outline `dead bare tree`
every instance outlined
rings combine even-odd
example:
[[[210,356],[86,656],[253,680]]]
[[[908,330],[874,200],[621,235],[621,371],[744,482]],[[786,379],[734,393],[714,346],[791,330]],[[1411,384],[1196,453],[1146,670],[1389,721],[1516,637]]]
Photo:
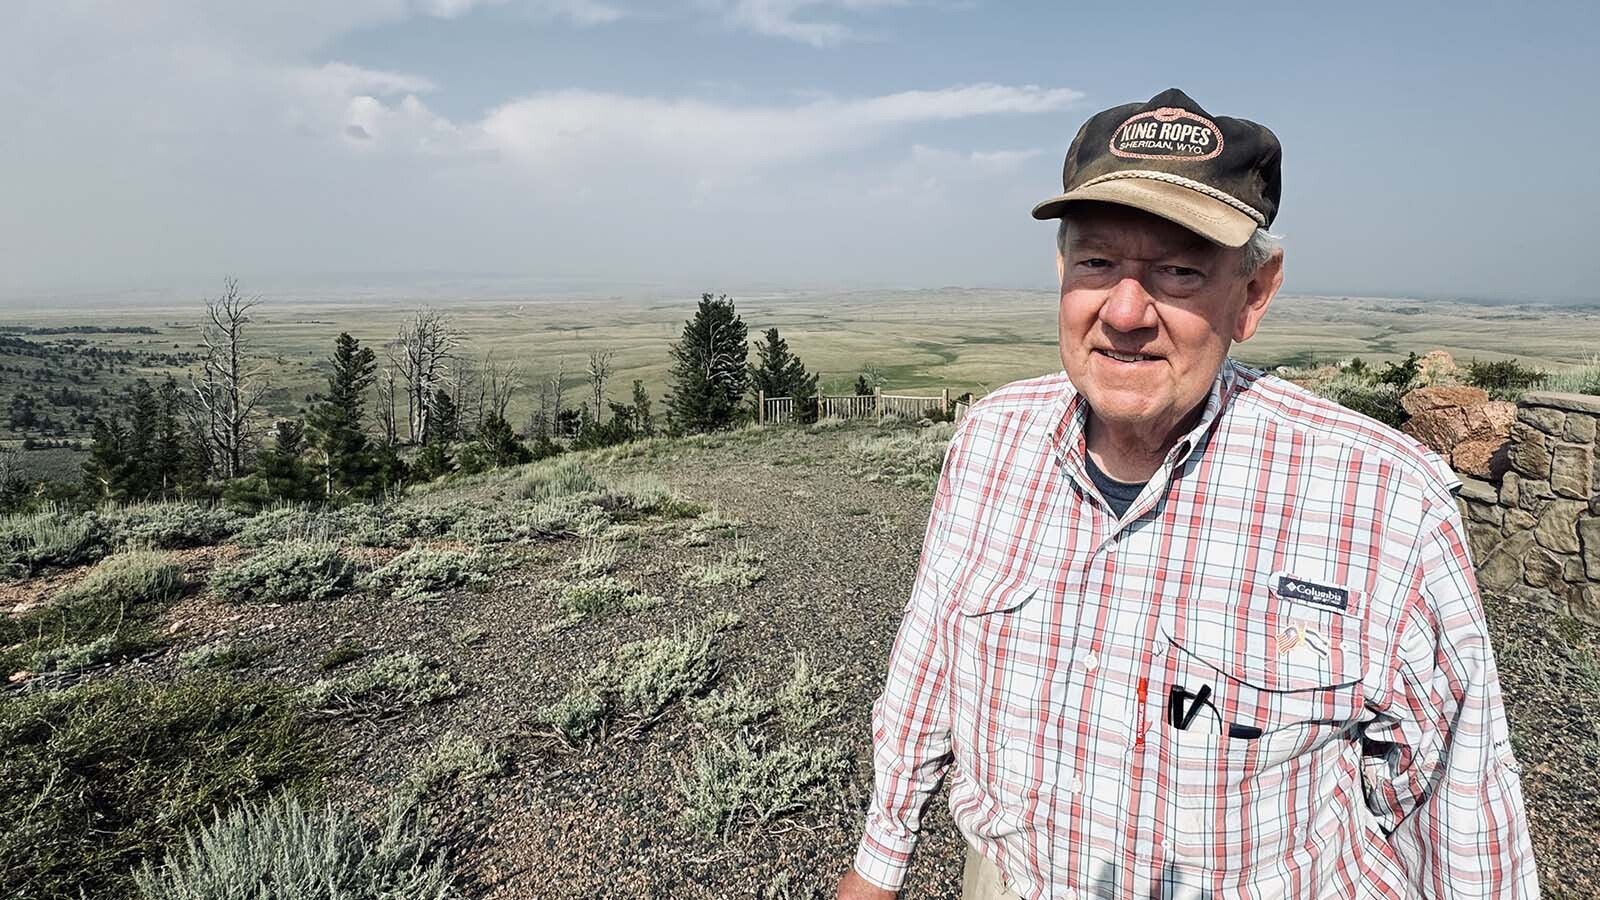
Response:
[[[460,358],[451,363],[443,377],[443,389],[449,395],[456,410],[458,423],[464,431],[467,422],[475,417],[480,428],[482,419],[481,398],[475,405],[473,396],[481,390],[481,375],[474,360],[466,358]]]
[[[386,365],[382,371],[376,383],[376,398],[378,415],[383,441],[386,446],[392,446],[396,443],[397,437],[396,408],[395,409],[397,379],[394,365]]]
[[[558,360],[556,373],[550,381],[550,387],[552,395],[551,419],[552,427],[552,433],[556,436],[562,436],[561,416],[563,401],[565,374],[565,360]]]
[[[485,419],[492,416],[504,420],[512,393],[520,387],[520,370],[514,363],[503,363],[495,357],[494,351],[490,350],[486,354],[480,367],[479,392],[479,428]]]
[[[260,303],[258,296],[246,299],[239,293],[237,278],[226,277],[221,297],[205,300],[205,318],[201,328],[201,339],[205,349],[200,378],[189,377],[194,400],[190,413],[209,447],[216,473],[227,479],[242,476],[255,435],[254,413],[266,389],[265,381],[258,377],[263,367],[248,360],[249,346],[244,327],[251,321],[250,311]]]
[[[430,398],[443,384],[459,343],[460,335],[447,315],[435,309],[421,308],[401,327],[393,347],[392,357],[404,386],[407,403],[408,438],[415,443],[426,433],[427,421],[432,406]]]
[[[601,422],[605,383],[612,373],[611,362],[614,354],[609,350],[597,350],[589,352],[587,373],[589,377],[591,390],[594,402],[594,422]]]

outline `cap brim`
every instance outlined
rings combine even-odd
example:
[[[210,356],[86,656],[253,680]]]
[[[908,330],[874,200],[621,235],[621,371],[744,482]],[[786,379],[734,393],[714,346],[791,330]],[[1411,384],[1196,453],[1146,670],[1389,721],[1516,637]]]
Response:
[[[1077,189],[1041,202],[1033,209],[1032,216],[1040,220],[1060,218],[1068,204],[1080,201],[1100,201],[1130,206],[1172,221],[1218,244],[1230,247],[1240,247],[1247,243],[1258,225],[1250,216],[1217,199],[1182,186],[1152,179],[1131,177],[1110,180]]]

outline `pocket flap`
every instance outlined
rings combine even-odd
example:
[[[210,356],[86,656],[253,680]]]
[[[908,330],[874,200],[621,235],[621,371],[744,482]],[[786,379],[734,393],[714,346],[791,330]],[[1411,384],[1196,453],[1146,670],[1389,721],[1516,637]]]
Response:
[[[1041,581],[1030,579],[1025,566],[1009,567],[958,559],[935,563],[935,575],[952,597],[959,612],[968,617],[1017,610],[1042,591],[1045,586]]]
[[[1350,685],[1363,680],[1363,657],[1358,636],[1330,637],[1311,623],[1286,623],[1275,633],[1266,633],[1252,627],[1242,628],[1205,616],[1189,619],[1183,634],[1175,633],[1170,623],[1164,621],[1162,627],[1173,648],[1231,679],[1262,691],[1283,692],[1320,690]]]

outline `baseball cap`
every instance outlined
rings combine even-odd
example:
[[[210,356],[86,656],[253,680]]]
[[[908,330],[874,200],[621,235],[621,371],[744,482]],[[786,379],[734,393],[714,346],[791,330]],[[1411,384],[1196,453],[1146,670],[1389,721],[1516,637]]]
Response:
[[[1130,103],[1095,113],[1079,130],[1067,152],[1063,169],[1063,193],[1039,203],[1033,210],[1034,219],[1060,218],[1070,203],[1087,200],[1109,202],[1135,207],[1176,223],[1216,243],[1235,248],[1246,244],[1257,227],[1269,227],[1277,213],[1281,190],[1281,147],[1276,136],[1266,127],[1244,119],[1212,116],[1184,92],[1171,87],[1143,103]]]

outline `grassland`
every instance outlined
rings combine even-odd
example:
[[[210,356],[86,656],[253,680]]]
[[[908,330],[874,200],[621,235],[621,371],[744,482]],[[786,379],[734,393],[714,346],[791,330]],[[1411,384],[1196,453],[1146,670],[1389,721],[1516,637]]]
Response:
[[[945,289],[941,290],[757,295],[734,298],[753,339],[767,327],[777,327],[829,392],[847,392],[859,372],[871,368],[891,390],[932,389],[985,393],[1012,380],[1059,369],[1055,296],[1047,292]],[[1281,297],[1255,338],[1235,349],[1235,356],[1256,366],[1301,365],[1358,355],[1375,362],[1404,358],[1408,351],[1447,350],[1460,360],[1513,358],[1553,371],[1586,361],[1600,348],[1600,308],[1493,306],[1447,301],[1369,298]],[[599,298],[576,300],[459,300],[444,305],[465,337],[464,353],[480,356],[489,351],[520,366],[524,387],[512,398],[507,419],[520,428],[537,403],[533,383],[552,377],[564,363],[569,405],[588,395],[581,371],[591,350],[614,351],[610,398],[624,400],[631,380],[639,378],[658,401],[667,387],[668,351],[694,307],[695,297]],[[403,300],[333,303],[264,295],[253,336],[273,387],[267,398],[269,412],[287,416],[322,386],[333,338],[342,329],[377,347],[392,338],[413,307]],[[0,325],[145,325],[159,330],[159,335],[119,334],[71,336],[107,348],[167,353],[196,350],[200,300],[191,303],[134,308],[0,311]],[[131,366],[99,383],[165,374],[165,368]],[[40,359],[8,357],[0,347],[0,365],[44,366]],[[0,427],[0,441],[20,437]]]

